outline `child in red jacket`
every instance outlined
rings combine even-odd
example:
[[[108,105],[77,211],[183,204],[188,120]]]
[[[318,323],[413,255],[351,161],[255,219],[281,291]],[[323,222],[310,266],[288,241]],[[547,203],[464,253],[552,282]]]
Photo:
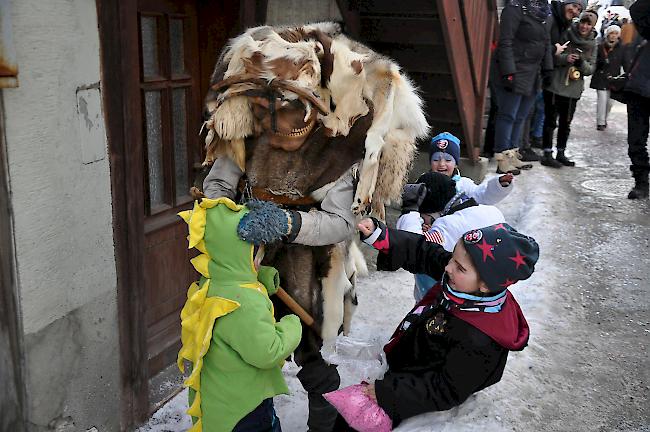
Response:
[[[359,225],[362,239],[380,251],[377,263],[377,269],[393,271],[402,268],[414,273],[425,273],[440,281],[404,318],[385,347],[389,368],[384,378],[364,387],[365,395],[375,401],[391,419],[393,428],[406,418],[427,412],[446,410],[463,403],[470,395],[498,382],[501,378],[509,351],[520,351],[527,345],[529,333],[528,325],[515,299],[507,287],[532,275],[539,253],[538,246],[534,239],[521,234],[505,223],[466,232],[458,242],[452,254],[436,243],[428,242],[424,236],[403,231],[390,229],[373,219],[363,219]]]

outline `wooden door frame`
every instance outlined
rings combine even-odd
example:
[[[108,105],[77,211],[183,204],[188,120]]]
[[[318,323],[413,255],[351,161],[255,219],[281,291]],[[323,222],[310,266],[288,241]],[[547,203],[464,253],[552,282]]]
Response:
[[[484,46],[488,51],[484,63],[478,67],[486,70],[480,83],[473,76],[470,60],[470,48],[466,34],[465,21],[461,2],[454,2],[446,0],[437,0],[437,6],[448,55],[448,60],[452,73],[462,127],[464,132],[466,152],[472,162],[478,161],[482,128],[482,121],[491,55],[489,48],[492,38],[486,38]],[[486,1],[487,7],[491,12],[490,28],[487,34],[492,35],[497,21],[495,0],[477,0],[482,2]],[[473,83],[472,87],[465,84]]]
[[[0,88],[0,252],[0,353],[7,350],[9,354],[1,356],[10,359],[10,365],[0,365],[0,382],[5,383],[6,387],[0,393],[0,412],[4,414],[0,422],[0,429],[21,432],[25,430],[26,417],[26,394],[24,386],[23,356],[22,345],[22,328],[18,305],[18,289],[14,248],[13,221],[10,198],[8,162],[6,155],[3,96]]]
[[[123,35],[133,35],[133,30],[138,28],[137,2],[126,0],[96,0],[100,47],[102,101],[107,134],[113,208],[113,231],[116,263],[120,361],[120,419],[121,431],[129,430],[132,426],[145,422],[149,415],[148,376],[148,361],[145,314],[144,269],[144,183],[136,174],[142,171],[143,163],[142,140],[129,140],[133,136],[142,136],[142,120],[140,104],[128,104],[130,95],[140,93],[139,68],[129,68],[129,64],[139,64],[139,40],[131,40]],[[265,20],[267,0],[241,0],[240,5],[240,15],[236,26],[240,29]],[[197,6],[209,7],[206,1],[197,0]]]
[[[142,181],[129,173],[141,173],[143,164],[141,142],[133,142],[128,138],[142,132],[140,105],[127,103],[131,94],[139,94],[139,70],[127,67],[135,59],[136,65],[139,54],[139,43],[122,37],[137,25],[137,2],[127,1],[96,0],[101,56],[101,89],[108,144],[113,208],[113,228],[116,264],[120,359],[120,420],[121,430],[127,430],[133,425],[143,423],[149,415],[146,334],[143,261],[144,239],[144,186]]]

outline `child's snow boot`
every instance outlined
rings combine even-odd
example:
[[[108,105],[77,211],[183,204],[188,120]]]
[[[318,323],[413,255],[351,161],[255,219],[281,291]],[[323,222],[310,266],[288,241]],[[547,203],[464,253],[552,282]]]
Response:
[[[499,174],[505,174],[509,173],[515,175],[520,175],[520,170],[515,167],[511,164],[509,155],[506,150],[503,152],[495,153],[495,158],[497,162],[497,168],[496,172]]]

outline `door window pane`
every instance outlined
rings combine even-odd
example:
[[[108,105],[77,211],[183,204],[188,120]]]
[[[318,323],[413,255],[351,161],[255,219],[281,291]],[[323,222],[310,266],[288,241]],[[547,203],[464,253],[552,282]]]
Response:
[[[189,195],[189,184],[187,150],[187,123],[186,100],[186,88],[178,88],[172,90],[172,108],[173,130],[174,153],[175,175],[175,195],[177,199]]]
[[[161,95],[159,91],[147,91],[145,95],[146,133],[147,160],[149,184],[148,185],[150,210],[164,203],[164,187],[161,118]]]
[[[146,77],[159,75],[158,58],[157,31],[157,19],[154,17],[141,16],[141,32],[143,75]]]
[[[182,74],[185,72],[184,57],[183,19],[170,19],[170,45],[171,67],[172,74]]]

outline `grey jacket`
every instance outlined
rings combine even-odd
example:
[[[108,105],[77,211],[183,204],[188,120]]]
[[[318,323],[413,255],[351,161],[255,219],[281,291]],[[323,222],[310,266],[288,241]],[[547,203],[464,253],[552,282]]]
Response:
[[[356,164],[343,174],[326,193],[321,203],[321,210],[313,210],[308,212],[300,211],[301,223],[299,231],[292,243],[314,246],[322,246],[338,243],[349,238],[356,232],[356,220],[351,208],[353,202]],[[235,198],[238,183],[243,173],[231,159],[226,157],[221,157],[215,161],[203,184],[203,191],[206,197],[213,199],[221,197]]]
[[[554,55],[555,67],[552,73],[552,82],[543,89],[558,95],[575,99],[579,99],[584,89],[584,76],[592,75],[595,71],[597,54],[596,43],[596,37],[597,33],[594,30],[587,38],[582,38],[579,34],[575,23],[565,31],[560,38],[560,43],[570,42],[566,50],[562,54]],[[578,49],[582,51],[580,54],[582,60],[576,67],[581,73],[581,77],[576,80],[567,79],[569,70],[572,65],[568,63],[567,58],[570,53],[579,53]]]

